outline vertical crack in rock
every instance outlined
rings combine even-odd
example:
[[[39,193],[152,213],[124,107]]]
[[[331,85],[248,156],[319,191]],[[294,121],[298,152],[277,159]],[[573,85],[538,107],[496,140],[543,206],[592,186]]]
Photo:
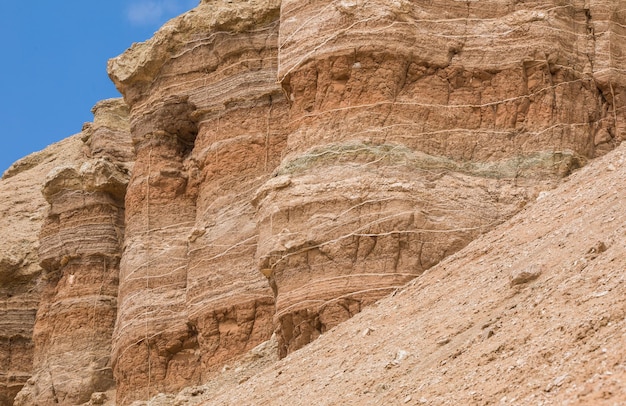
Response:
[[[586,2],[584,7],[593,38],[593,61],[592,74],[597,86],[607,104],[606,117],[595,127],[596,135],[594,141],[599,152],[607,152],[624,139],[626,132],[626,124],[624,120],[624,111],[626,104],[626,96],[623,89],[626,82],[626,76],[623,70],[625,56],[621,39],[626,33],[623,22],[625,17],[624,7],[625,3],[621,1],[609,4],[605,2]]]

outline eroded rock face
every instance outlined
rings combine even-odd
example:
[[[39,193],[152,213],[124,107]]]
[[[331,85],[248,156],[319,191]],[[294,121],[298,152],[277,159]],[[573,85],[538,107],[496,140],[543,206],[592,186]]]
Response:
[[[150,174],[135,172],[136,187],[127,200],[128,212],[143,212],[135,218],[128,216],[128,229],[143,224],[133,243],[162,253],[178,251],[153,269],[166,286],[176,286],[176,294],[157,283],[149,292],[160,289],[172,304],[172,323],[147,328],[139,320],[158,325],[155,298],[140,290],[140,281],[130,278],[124,294],[138,301],[118,321],[124,329],[117,352],[146,340],[145,374],[153,388],[167,390],[177,378],[168,378],[163,370],[178,370],[166,343],[187,343],[185,358],[203,365],[186,376],[193,381],[206,369],[241,351],[250,336],[250,324],[259,324],[272,302],[260,278],[249,273],[253,251],[257,270],[267,277],[276,301],[275,323],[281,355],[286,355],[411,279],[517,212],[528,200],[592,158],[609,150],[623,138],[624,129],[619,126],[624,82],[614,63],[622,56],[610,38],[621,30],[619,8],[613,3],[569,4],[493,1],[487,6],[456,2],[303,2],[292,0],[280,4],[268,2],[203,2],[197,9],[167,24],[154,38],[110,62],[110,74],[132,107],[133,133],[140,156],[158,154],[139,165],[155,168],[165,180],[153,181]],[[157,228],[145,228],[150,219],[148,199],[156,205],[162,190],[165,208],[175,194],[180,210]],[[143,269],[154,254],[138,255],[129,252],[129,270]],[[120,377],[143,356],[135,355],[119,363]],[[175,101],[185,113],[157,113]],[[152,343],[141,329],[169,337]],[[156,239],[167,248],[149,243],[163,229],[167,234]]]
[[[74,405],[89,401],[93,392],[103,392],[115,387],[110,358],[112,333],[116,316],[119,263],[124,232],[124,197],[129,175],[130,139],[127,115],[128,110],[123,101],[117,99],[100,102],[94,109],[95,122],[87,125],[80,136],[86,144],[82,156],[78,159],[53,168],[47,176],[43,188],[43,194],[50,206],[39,235],[39,261],[43,269],[42,292],[33,334],[34,348],[33,377],[16,398],[15,405],[46,404]]]
[[[146,399],[158,392],[171,392],[202,381],[204,376],[227,360],[243,353],[269,338],[273,329],[274,298],[265,278],[257,271],[254,258],[258,233],[250,200],[253,193],[268,177],[279,162],[285,139],[284,125],[288,106],[276,81],[279,1],[260,1],[221,5],[215,2],[205,2],[190,12],[170,22],[149,41],[110,61],[110,75],[131,106],[132,135],[138,157],[126,199],[126,248],[120,275],[120,306],[114,343],[115,372],[118,383],[118,402],[124,404],[136,399]]]
[[[260,222],[259,267],[269,276],[277,296],[276,311],[281,356],[305,345],[316,337],[407,282],[519,210],[532,192],[534,184],[525,180],[514,186],[510,179],[487,179],[438,169],[428,170],[413,165],[421,163],[414,153],[394,147],[357,144],[352,151],[365,161],[352,159],[344,164],[312,165],[305,170],[282,176],[286,179],[271,189],[260,203],[258,217]]]
[[[7,317],[1,320],[10,332],[0,338],[8,382],[0,391],[9,400],[33,372],[33,378],[18,397],[17,404],[82,403],[116,387],[117,403],[122,405],[204,382],[225,363],[268,339],[275,330],[279,354],[285,356],[404,284],[515,214],[529,201],[586,162],[614,148],[626,136],[624,54],[625,1],[437,1],[425,2],[397,1],[205,0],[195,9],[167,23],[154,37],[109,62],[109,74],[126,101],[105,101],[96,106],[94,122],[84,128],[74,165],[52,165],[43,192],[50,205],[38,242],[32,237],[36,222],[24,228],[29,236],[10,242],[11,249],[0,260],[0,280],[7,281]],[[25,160],[6,172],[3,188],[32,170],[42,171],[41,160]],[[42,210],[46,203],[39,198],[33,210]]]
[[[323,399],[326,404],[351,404],[356,405],[401,404],[468,405],[472,404],[617,405],[626,403],[626,350],[623,332],[626,327],[626,286],[622,280],[626,266],[626,246],[623,241],[626,230],[626,183],[626,144],[615,149],[575,173],[557,188],[541,194],[539,199],[516,216],[447,258],[393,295],[385,298],[287,358],[259,372],[244,383],[195,389],[200,396],[186,396],[178,402],[194,405],[264,404],[308,406],[313,399]]]
[[[444,258],[516,212],[535,193],[597,155],[609,150],[624,137],[623,118],[623,75],[613,67],[612,55],[623,57],[607,41],[623,28],[618,24],[620,6],[602,1],[586,7],[582,3],[493,1],[479,5],[472,2],[344,1],[340,2],[285,0],[281,6],[278,78],[291,103],[288,143],[279,171],[286,179],[269,183],[258,200],[258,219],[260,227],[259,265],[275,286],[279,342],[282,355],[298,348]]]
[[[0,332],[0,405],[12,405],[15,396],[25,384],[32,374],[33,350],[33,331],[35,316],[40,300],[43,282],[43,271],[39,265],[37,253],[39,245],[38,234],[46,213],[47,203],[41,193],[41,181],[51,169],[62,161],[76,161],[81,154],[82,143],[77,135],[22,159],[6,171],[0,183],[0,228],[4,231],[0,243]]]

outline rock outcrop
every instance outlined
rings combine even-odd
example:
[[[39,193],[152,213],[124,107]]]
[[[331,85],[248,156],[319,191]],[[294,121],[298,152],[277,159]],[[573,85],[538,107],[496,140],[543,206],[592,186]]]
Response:
[[[0,356],[7,358],[7,384],[0,389],[8,402],[31,374],[32,378],[17,397],[16,405],[116,401],[120,406],[203,383],[218,376],[223,367],[273,336],[280,357],[287,356],[427,271],[489,231],[499,226],[589,161],[614,149],[626,136],[626,78],[624,74],[626,1],[445,1],[203,0],[196,8],[164,25],[151,40],[135,45],[108,63],[109,75],[125,99],[98,103],[93,123],[83,128],[83,148],[65,166],[51,161],[42,193],[50,206],[46,216],[30,224],[17,252],[18,240],[8,241],[9,253],[0,258],[0,278],[7,295],[7,332]],[[517,289],[542,276],[543,268],[530,266],[511,276],[506,289]],[[8,170],[2,188],[20,180],[19,175],[45,169],[31,158]],[[399,352],[388,368],[395,368],[407,355]],[[39,196],[32,210],[42,213],[43,201]],[[33,235],[43,220],[38,241]]]
[[[258,255],[260,269],[268,274],[275,285],[279,340],[282,356],[298,348],[424,271],[516,212],[546,183],[565,175],[589,159],[612,148],[626,130],[618,125],[616,106],[624,106],[622,76],[614,70],[607,42],[620,26],[610,22],[619,8],[605,3],[586,9],[580,4],[558,7],[556,3],[495,1],[478,5],[468,2],[317,1],[286,0],[281,4],[278,78],[290,103],[290,124],[285,156],[277,173],[283,176],[269,181],[257,199],[260,231]],[[589,16],[607,14],[596,22]]]
[[[53,168],[45,179],[42,192],[50,206],[39,235],[39,261],[43,269],[41,301],[39,305],[33,335],[34,347],[33,376],[17,397],[15,404],[79,404],[89,401],[93,393],[106,391],[115,388],[110,358],[112,334],[116,316],[119,265],[124,234],[124,196],[132,157],[126,105],[119,98],[101,102],[94,107],[94,123],[87,124],[80,135],[85,144],[83,155]]]
[[[499,404],[524,405],[620,405],[626,402],[626,350],[624,346],[624,332],[626,328],[626,286],[623,281],[626,264],[626,246],[623,242],[626,231],[626,189],[623,180],[626,175],[626,145],[623,145],[573,175],[558,188],[543,193],[520,213],[435,266],[397,292],[380,301],[285,359],[259,371],[248,380],[216,388],[209,385],[194,388],[195,397],[184,393],[175,398],[182,405],[285,404],[304,406],[315,402],[327,405],[377,405],[381,404],[438,405]],[[523,282],[519,277],[524,273],[535,276]],[[168,405],[155,399],[151,406]]]
[[[228,359],[241,354],[268,339],[272,333],[273,295],[264,277],[256,270],[254,256],[258,232],[250,197],[279,163],[285,139],[284,125],[288,106],[276,81],[279,1],[265,1],[224,5],[204,4],[167,24],[148,42],[136,45],[109,64],[110,74],[131,108],[131,132],[137,155],[137,161],[126,199],[126,249],[120,273],[120,307],[114,341],[115,372],[118,385],[118,401],[123,404],[162,392],[171,392],[204,380],[207,373]]]
[[[37,252],[40,245],[38,235],[42,223],[45,217],[48,205],[41,193],[41,181],[52,168],[64,161],[76,161],[81,153],[81,142],[79,136],[73,136],[44,150],[25,157],[11,166],[4,174],[0,183],[0,201],[2,205],[0,212],[0,227],[2,234],[0,241],[0,318],[0,405],[11,405],[15,396],[33,373],[33,329],[42,291],[43,279],[43,271],[39,264]]]

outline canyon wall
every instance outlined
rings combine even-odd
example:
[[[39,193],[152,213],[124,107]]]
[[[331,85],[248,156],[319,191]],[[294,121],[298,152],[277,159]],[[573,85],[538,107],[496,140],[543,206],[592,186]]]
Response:
[[[214,386],[210,383],[173,396],[152,399],[150,406],[164,406],[173,404],[225,406],[234,404],[306,406],[317,402],[327,405],[577,405],[620,405],[626,403],[626,286],[623,279],[626,266],[626,183],[626,145],[622,145],[573,174],[557,188],[547,191],[512,218],[430,269],[421,276],[288,357],[256,372],[248,380]]]
[[[94,122],[62,146],[76,152],[67,162],[19,163],[6,173],[0,191],[13,190],[22,176],[37,170],[40,178],[24,177],[34,198],[16,214],[8,213],[1,221],[28,223],[27,237],[6,243],[13,250],[0,259],[3,296],[8,311],[0,322],[8,325],[0,356],[8,359],[1,395],[7,405],[23,385],[15,404],[77,404],[115,396],[119,405],[207,382],[228,362],[276,335],[280,357],[288,355],[403,285],[501,223],[591,159],[610,151],[626,137],[624,118],[626,78],[623,71],[626,2],[596,1],[440,1],[422,2],[400,1],[203,0],[196,8],[166,23],[153,38],[108,61],[109,75],[125,99],[103,101],[94,108]],[[28,221],[27,211],[41,214]]]
[[[344,1],[340,2],[284,0],[281,5],[278,79],[291,105],[287,144],[279,170],[280,180],[272,179],[257,199],[260,230],[258,254],[260,268],[270,275],[276,286],[276,316],[282,355],[286,355],[433,265],[516,212],[540,188],[575,169],[587,159],[612,148],[617,131],[612,110],[614,100],[597,85],[593,69],[594,60],[608,57],[595,51],[588,15],[579,3],[560,7],[556,3],[494,1],[477,5],[472,2]],[[606,79],[616,88],[621,82],[610,74]]]
[[[621,54],[611,37],[620,34],[619,7],[605,3],[490,2],[487,7],[469,2],[299,2],[203,2],[195,10],[166,24],[150,41],[135,46],[109,63],[109,73],[131,108],[132,133],[139,161],[127,197],[127,241],[136,249],[123,261],[120,300],[129,300],[118,317],[116,352],[118,381],[136,389],[127,398],[125,386],[117,387],[121,402],[202,380],[205,372],[276,331],[281,357],[297,349],[416,276],[517,212],[531,199],[592,158],[612,149],[622,138],[623,79],[616,69]],[[260,276],[267,277],[273,296]],[[146,393],[137,395],[138,384]]]

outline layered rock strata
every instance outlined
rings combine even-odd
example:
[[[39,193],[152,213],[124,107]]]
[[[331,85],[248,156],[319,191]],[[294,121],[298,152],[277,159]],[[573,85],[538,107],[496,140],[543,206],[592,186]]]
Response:
[[[33,332],[34,350],[33,363],[33,377],[16,398],[15,405],[40,404],[58,404],[73,405],[87,402],[94,392],[104,392],[115,387],[110,359],[112,334],[117,310],[117,295],[119,264],[124,233],[124,198],[131,156],[127,106],[119,99],[100,102],[94,109],[95,123],[85,126],[81,137],[86,144],[82,158],[54,168],[47,176],[43,189],[43,194],[50,206],[40,232],[39,262],[44,270],[42,295]]]
[[[258,233],[250,197],[278,164],[285,139],[284,123],[288,107],[276,82],[279,1],[261,1],[220,6],[214,2],[204,2],[194,10],[168,23],[150,41],[135,46],[109,64],[110,75],[131,107],[132,136],[137,155],[137,164],[130,183],[126,200],[126,248],[120,275],[120,306],[114,343],[115,372],[118,383],[118,402],[123,404],[161,392],[170,392],[201,381],[226,360],[240,354],[268,339],[272,333],[273,295],[264,277],[256,270],[254,258]]]
[[[110,62],[110,74],[130,105],[134,122],[157,123],[155,128],[134,124],[137,145],[148,145],[163,136],[180,144],[171,155],[148,164],[160,166],[176,155],[168,176],[176,178],[185,201],[179,214],[157,229],[168,228],[167,249],[188,242],[187,256],[160,268],[177,270],[166,284],[179,286],[173,300],[177,326],[143,327],[159,336],[163,330],[205,355],[188,355],[207,368],[242,350],[261,301],[271,302],[259,279],[243,270],[250,269],[250,254],[255,250],[256,268],[268,279],[276,300],[275,322],[281,355],[286,355],[443,259],[520,209],[528,199],[595,156],[610,149],[623,138],[621,99],[623,84],[613,59],[620,55],[612,38],[620,32],[618,7],[607,3],[577,4],[493,2],[480,8],[469,2],[415,4],[408,2],[315,2],[283,1],[280,5],[263,2],[222,4],[208,1],[167,25],[152,39]],[[153,305],[145,302],[120,320],[120,326],[132,326],[119,348],[140,342],[141,311],[150,314]],[[184,119],[152,119],[157,110],[171,103],[186,104]],[[153,371],[164,371],[171,362],[167,355],[145,355],[149,384]],[[149,183],[134,190],[128,208],[148,207],[142,197],[160,190]],[[138,280],[125,294],[143,302]],[[236,301],[255,303],[238,313],[228,306]],[[289,108],[272,82],[275,74]],[[225,266],[236,270],[226,276],[217,271]],[[262,187],[263,175],[276,168]],[[129,227],[142,222],[129,216]],[[197,371],[188,376],[192,381],[203,374]],[[164,373],[153,382],[168,381]],[[202,298],[210,290],[215,299]],[[232,280],[243,282],[232,290]]]
[[[624,332],[626,328],[626,286],[623,279],[626,266],[626,183],[626,145],[622,145],[576,172],[557,188],[546,192],[516,216],[449,257],[392,295],[380,301],[287,358],[261,370],[247,381],[216,387],[209,384],[177,398],[183,404],[221,406],[237,404],[308,406],[312,399],[323,399],[325,404],[376,405],[497,405],[620,405],[626,403],[626,352]],[[150,406],[168,405],[155,399]]]
[[[586,7],[583,3],[493,1],[479,5],[472,2],[345,2],[284,0],[281,5],[278,78],[291,104],[287,153],[275,178],[260,191],[258,217],[260,226],[259,265],[275,285],[279,341],[282,355],[298,348],[434,264],[517,211],[540,188],[565,175],[591,158],[608,150],[623,138],[623,79],[612,59],[622,57],[613,38],[620,33],[619,5],[602,1]]]
[[[81,153],[82,143],[79,136],[73,136],[42,151],[33,154],[18,161],[7,170],[0,181],[0,228],[3,232],[0,247],[0,405],[5,406],[12,405],[14,397],[26,383],[32,374],[33,352],[33,331],[37,309],[40,301],[43,271],[39,265],[37,253],[39,246],[38,234],[46,213],[48,205],[41,193],[41,181],[52,168],[65,160],[77,160]]]
[[[1,291],[7,312],[0,322],[0,353],[5,383],[0,386],[0,399],[7,404],[32,373],[33,377],[17,398],[17,404],[75,404],[88,401],[92,394],[116,389],[118,405],[207,381],[225,363],[277,333],[278,351],[283,357],[406,283],[519,211],[526,203],[589,160],[612,149],[626,137],[624,55],[625,1],[509,1],[463,2],[250,0],[228,2],[203,0],[197,8],[167,23],[154,37],[109,61],[109,74],[126,101],[106,101],[96,106],[94,122],[70,143],[73,164],[61,166],[54,160],[27,159],[6,172],[0,191],[20,186],[33,174],[54,168],[42,189],[50,207],[46,218],[43,198],[14,204],[41,214],[14,236],[0,260]],[[0,220],[16,229],[26,223],[27,215],[11,211]],[[38,241],[32,236],[45,216]]]
[[[279,349],[282,356],[305,345],[324,332],[357,313],[365,306],[390,293],[483,233],[517,212],[529,198],[537,183],[522,181],[515,185],[510,179],[486,179],[439,169],[429,170],[419,167],[421,157],[396,145],[354,145],[352,149],[343,144],[343,158],[352,152],[364,161],[351,158],[343,163],[307,165],[307,170],[277,177],[262,190],[258,214],[260,231],[258,252],[260,270],[269,276],[276,293],[276,319],[279,336]]]

